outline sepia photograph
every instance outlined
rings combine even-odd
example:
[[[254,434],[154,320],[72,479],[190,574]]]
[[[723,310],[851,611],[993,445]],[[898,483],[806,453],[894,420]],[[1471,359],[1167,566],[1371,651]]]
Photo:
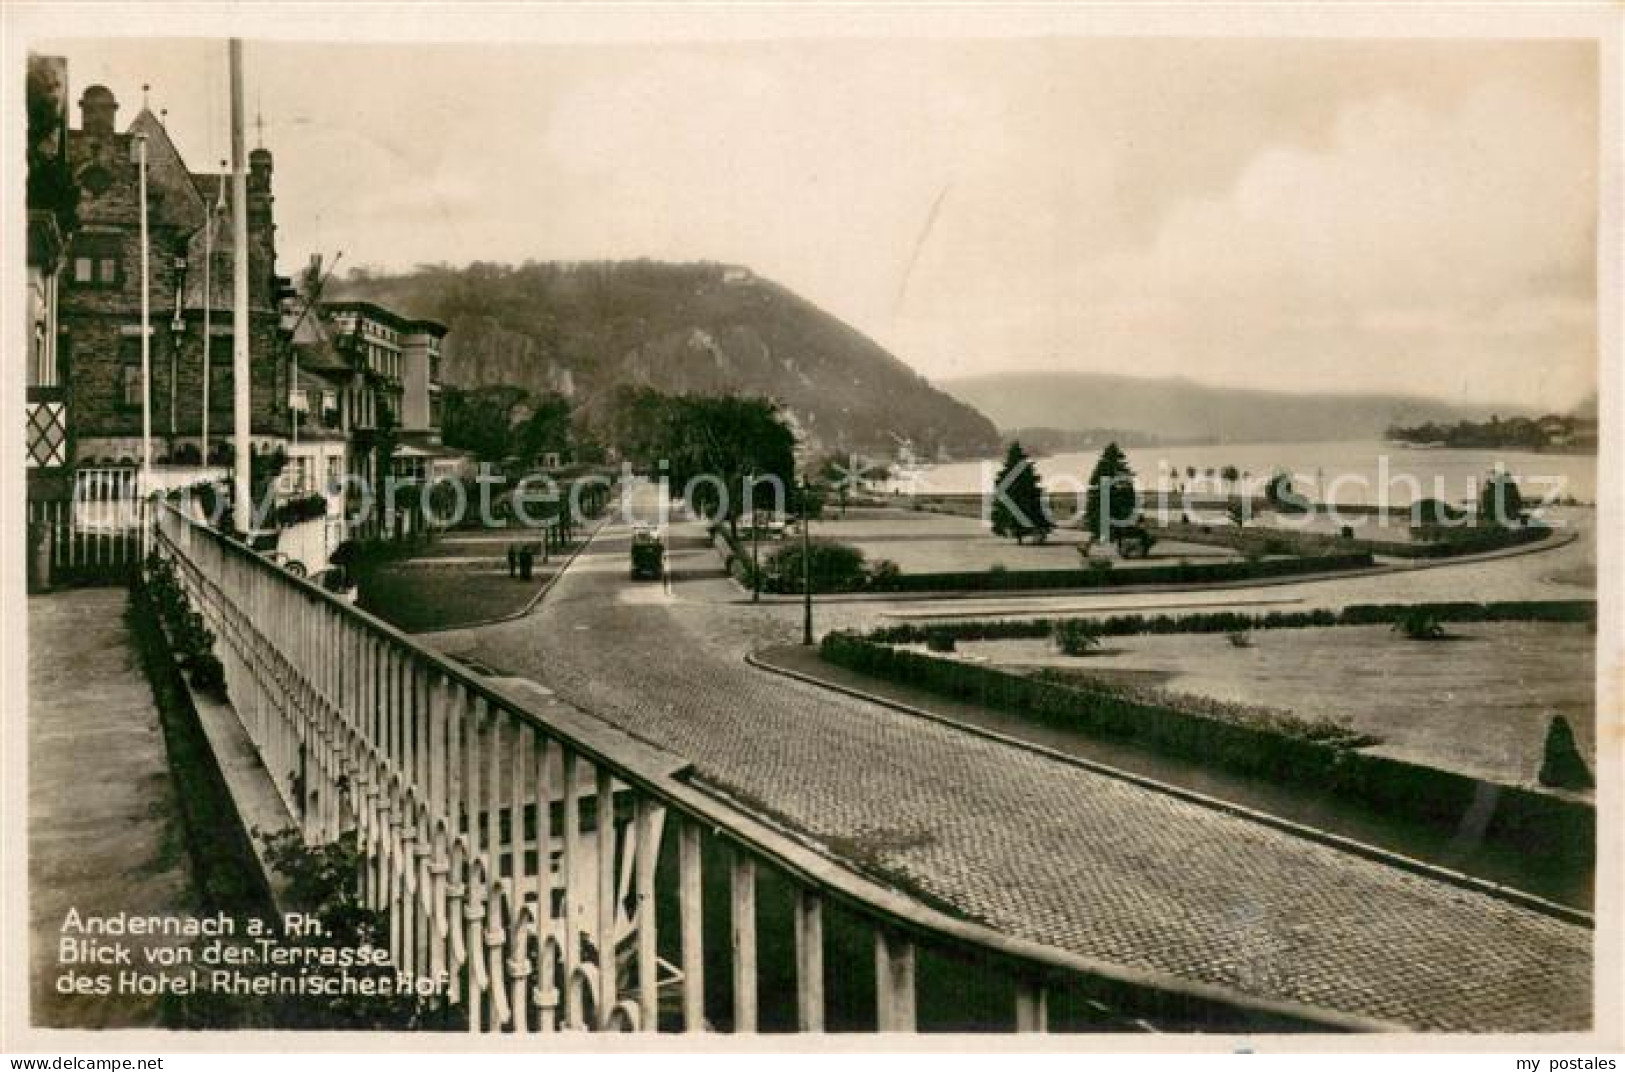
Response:
[[[0,1051],[286,1050],[318,1037],[364,1052],[434,1044],[567,1050],[589,1032],[638,1034],[651,1048],[743,1036],[794,1050],[957,1037],[984,1051],[1054,1040],[1064,1049],[1360,1047],[1362,1039],[1549,1052],[1618,1052],[1620,837],[1620,8],[1452,17],[1431,4],[1357,25],[1363,4],[1252,11],[1257,27],[1177,8],[830,5],[300,5],[237,5],[17,6],[5,15],[7,391],[26,415],[6,442],[9,623]]]

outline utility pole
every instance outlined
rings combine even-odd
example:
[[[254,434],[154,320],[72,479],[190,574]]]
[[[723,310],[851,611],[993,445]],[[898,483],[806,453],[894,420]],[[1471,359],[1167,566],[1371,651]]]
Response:
[[[813,632],[813,607],[810,583],[810,488],[804,476],[801,486],[802,566],[804,596],[803,645],[810,646],[814,643]]]
[[[147,138],[145,133],[137,133],[138,179],[141,285],[141,378],[142,400],[142,465],[139,484],[140,495],[144,498],[152,488],[151,403],[150,304],[150,271],[147,187]]]
[[[229,43],[231,107],[233,244],[233,384],[234,442],[233,525],[246,538],[252,523],[250,448],[251,435],[249,326],[248,307],[249,240],[247,214],[247,180],[244,151],[242,45],[241,39],[233,38]]]

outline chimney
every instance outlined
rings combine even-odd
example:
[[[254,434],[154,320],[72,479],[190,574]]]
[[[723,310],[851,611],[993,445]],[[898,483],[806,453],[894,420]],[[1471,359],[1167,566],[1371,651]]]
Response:
[[[79,102],[81,113],[81,127],[84,133],[92,135],[109,135],[113,133],[118,103],[109,89],[101,85],[94,85],[87,88]]]

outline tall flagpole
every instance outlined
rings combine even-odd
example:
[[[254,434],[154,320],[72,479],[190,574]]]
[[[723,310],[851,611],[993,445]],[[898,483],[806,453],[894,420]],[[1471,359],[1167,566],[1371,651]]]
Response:
[[[205,228],[205,251],[203,281],[204,301],[203,326],[203,361],[201,439],[201,465],[206,469],[209,465],[209,440],[210,396],[212,373],[212,309],[214,297],[212,275],[213,253],[213,236],[218,213],[224,206],[224,173],[217,181],[217,200],[208,213]]]
[[[242,41],[233,37],[229,44],[231,102],[233,247],[233,300],[234,528],[246,536],[251,527],[252,507],[250,500],[250,370],[248,306],[249,240],[247,220],[247,190],[243,130]]]
[[[141,376],[142,398],[142,467],[140,479],[140,494],[144,497],[152,488],[151,407],[150,300],[150,276],[147,189],[147,139],[145,133],[136,133],[138,159],[138,185],[141,257]]]

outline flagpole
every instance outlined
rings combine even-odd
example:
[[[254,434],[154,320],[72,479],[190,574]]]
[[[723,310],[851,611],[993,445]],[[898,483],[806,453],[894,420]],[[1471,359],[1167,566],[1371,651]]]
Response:
[[[137,133],[139,220],[141,255],[141,374],[142,396],[142,465],[140,481],[140,492],[143,498],[150,491],[152,482],[150,316],[150,278],[147,185],[147,137],[145,133]]]
[[[203,357],[201,443],[201,465],[206,469],[209,465],[209,437],[210,399],[212,372],[212,310],[214,295],[212,280],[213,246],[213,235],[218,212],[224,206],[224,173],[217,180],[217,200],[207,213],[205,229],[205,252],[203,282],[204,300],[203,327]]]
[[[231,103],[233,246],[233,360],[234,466],[233,523],[237,531],[246,537],[251,527],[252,507],[250,500],[250,374],[248,301],[249,239],[247,220],[247,187],[244,155],[243,116],[242,41],[233,37],[229,44]]]

